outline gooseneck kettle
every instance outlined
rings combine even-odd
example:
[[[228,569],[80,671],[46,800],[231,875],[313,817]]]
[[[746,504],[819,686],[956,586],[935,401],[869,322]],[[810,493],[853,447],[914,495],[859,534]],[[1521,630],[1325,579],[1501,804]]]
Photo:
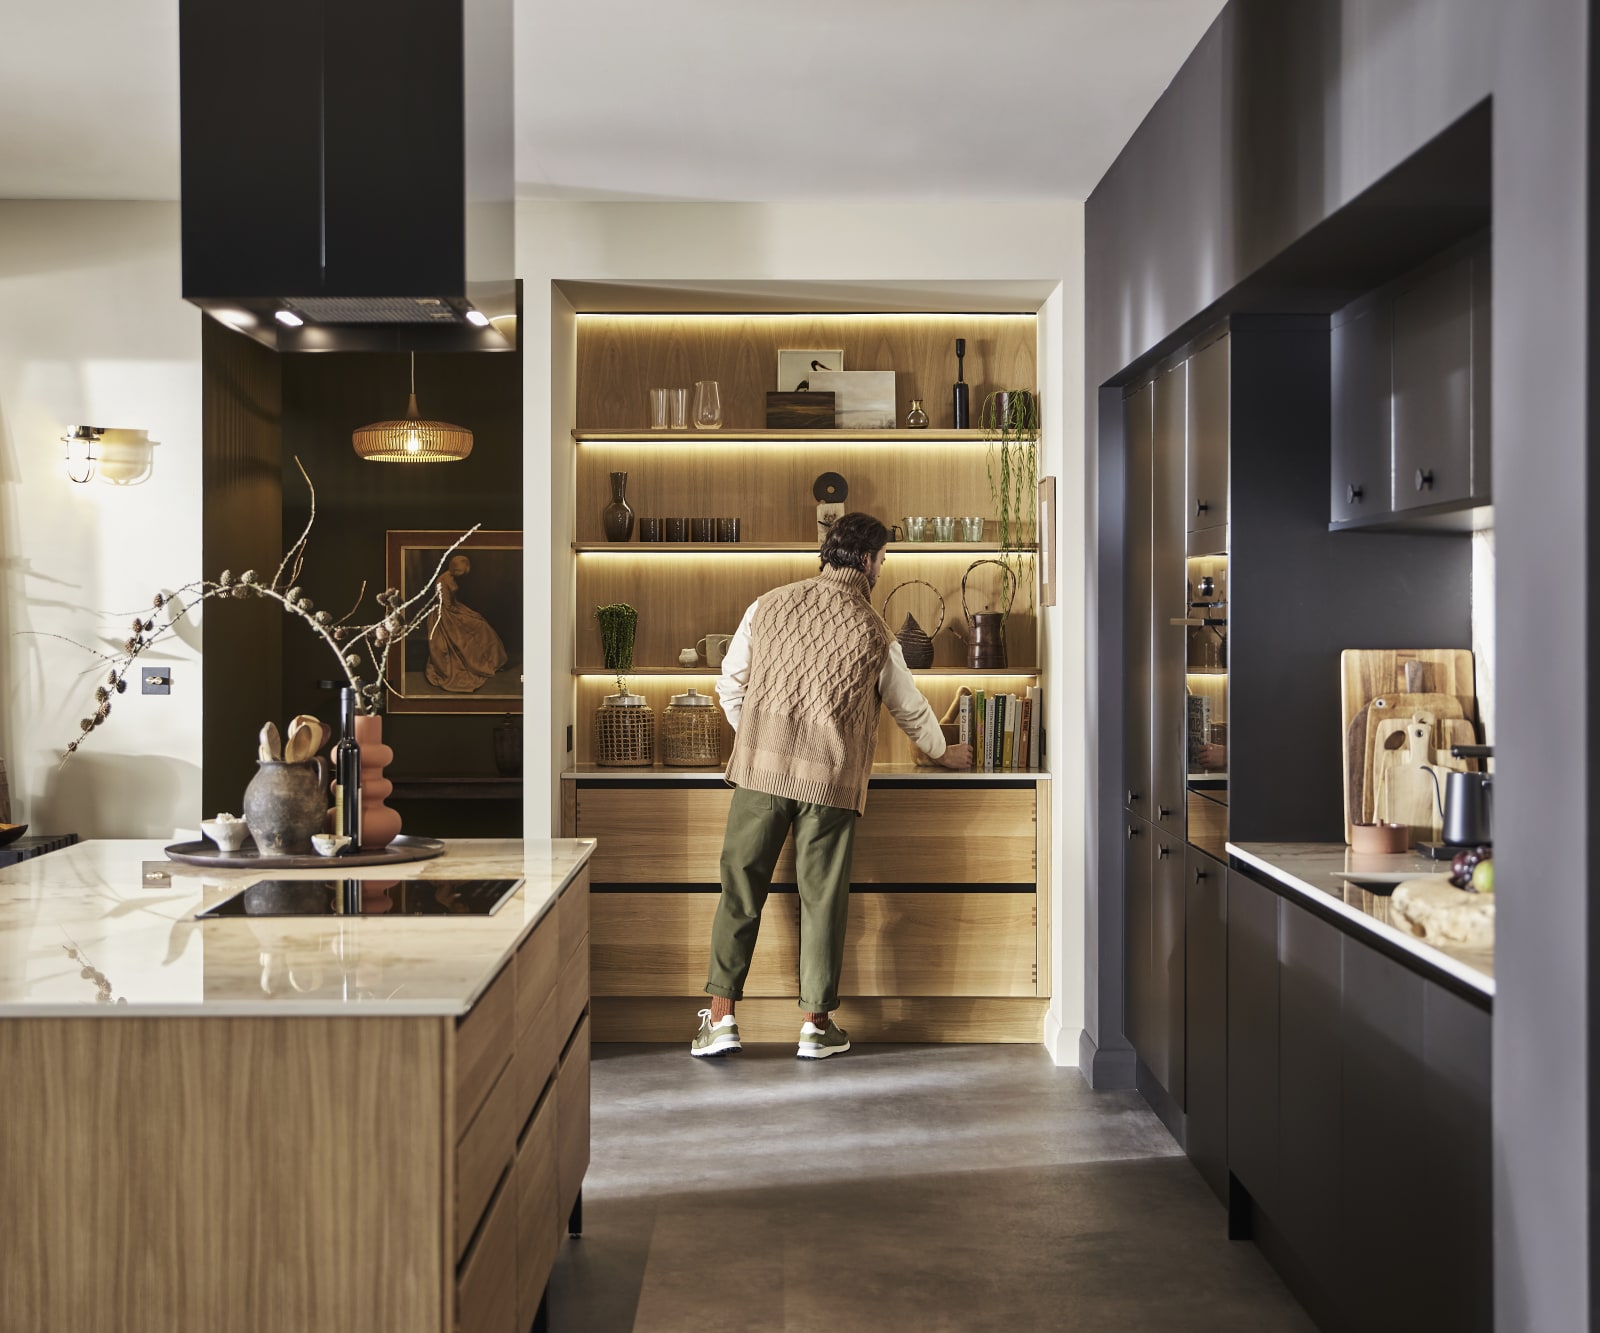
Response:
[[[1444,788],[1441,795],[1437,770],[1428,764],[1427,769],[1433,779],[1442,821],[1442,842],[1448,846],[1465,847],[1492,845],[1492,774],[1446,771]],[[1491,758],[1493,751],[1490,746],[1456,745],[1449,752],[1456,758]]]

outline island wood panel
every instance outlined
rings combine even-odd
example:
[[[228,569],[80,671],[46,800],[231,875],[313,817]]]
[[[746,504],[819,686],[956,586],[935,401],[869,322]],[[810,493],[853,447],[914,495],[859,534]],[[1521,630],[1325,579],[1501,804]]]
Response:
[[[517,1086],[517,1121],[520,1132],[557,1069],[560,1053],[571,1028],[564,1030],[560,1027],[561,1000],[553,993],[541,1008],[535,1020],[519,1034],[513,1068]]]
[[[952,427],[951,387],[956,377],[955,337],[966,338],[965,378],[970,387],[972,424],[977,426],[984,397],[995,388],[1031,388],[1036,384],[1037,318],[1033,314],[843,315],[806,313],[776,316],[685,314],[649,315],[587,315],[577,321],[577,423],[585,430],[632,430],[648,425],[648,390],[652,387],[688,387],[692,412],[695,383],[705,379],[719,382],[724,428],[763,428],[767,391],[776,390],[778,349],[842,349],[845,371],[890,370],[896,371],[896,424],[903,424],[912,398],[921,398],[932,428]]]
[[[454,1250],[449,1233],[452,1143],[446,1057],[452,1024],[446,1019],[308,1018],[7,1019],[0,1030],[0,1170],[11,1224],[0,1227],[0,1307],[6,1327],[84,1333],[114,1326],[124,1333],[278,1333],[285,1329],[340,1328],[356,1333],[437,1333],[452,1326],[456,1300]]]
[[[1051,909],[1053,896],[1052,833],[1054,825],[1052,801],[1052,783],[1042,779],[1036,790],[1036,885],[1035,908],[1036,930],[1035,959],[1035,995],[1049,997],[1052,993],[1051,948]]]
[[[840,991],[851,996],[1034,996],[1035,990],[1036,928],[1033,893],[897,892],[889,893],[851,892]]]
[[[691,686],[702,694],[715,695],[715,677],[679,675],[646,676],[630,675],[627,681],[629,691],[643,696],[655,715],[657,743],[653,770],[693,775],[705,769],[667,767],[661,762],[660,731],[671,696],[686,692]],[[956,676],[919,676],[917,684],[938,716],[942,717],[963,689],[1021,694],[1039,678],[1033,675],[995,676],[975,673]],[[581,764],[594,763],[594,717],[605,696],[616,690],[615,676],[596,675],[577,678],[576,761]],[[910,764],[916,762],[914,747],[886,709],[880,713],[874,759],[879,764]],[[733,732],[724,719],[720,725],[719,767],[725,765],[732,752]],[[569,831],[576,827],[576,822],[563,826]]]
[[[1041,1043],[1043,1039],[1043,1019],[1049,1003],[1045,998],[901,997],[844,997],[834,1017],[848,1032],[852,1043],[903,1042]],[[689,1043],[695,1031],[695,1000],[679,995],[660,997],[596,997],[594,1004],[594,1040],[602,1041]],[[795,1044],[801,1022],[797,999],[753,998],[740,1001],[736,1009],[743,1042]]]
[[[510,1176],[503,1180],[469,1252],[462,1263],[457,1292],[457,1333],[517,1333],[518,1200]]]
[[[590,1020],[584,1017],[563,1054],[555,1086],[557,1153],[558,1218],[562,1227],[576,1202],[590,1159]]]
[[[473,1235],[500,1178],[513,1156],[520,1123],[517,1117],[518,1099],[518,1074],[514,1060],[502,1070],[489,1094],[460,1139],[456,1154],[455,1187],[455,1229],[457,1258],[461,1257]]]
[[[555,993],[562,956],[560,945],[560,899],[553,909],[546,914],[518,948],[515,958],[515,1016],[517,1039],[519,1043]]]
[[[597,996],[701,995],[707,978],[712,922],[720,896],[716,893],[659,891],[642,893],[607,893],[596,895],[593,932],[593,993]],[[796,894],[773,894],[765,907],[745,993],[754,996],[796,996],[798,992],[799,915]]]
[[[658,554],[657,544],[641,541],[640,517],[739,517],[740,544],[794,542],[817,546],[815,479],[824,472],[838,472],[847,482],[846,508],[876,515],[887,525],[900,524],[905,516],[985,516],[984,540],[999,542],[998,516],[989,477],[990,449],[980,436],[954,440],[831,440],[826,431],[794,431],[785,439],[657,439],[642,441],[580,441],[576,447],[576,501],[574,539],[582,544],[607,542],[602,513],[613,500],[611,473],[626,472],[626,500],[637,519],[630,540],[615,547]]]
[[[734,633],[749,606],[772,589],[817,575],[818,563],[815,553],[673,552],[670,545],[647,546],[581,554],[577,558],[575,665],[580,671],[606,671],[596,607],[624,602],[639,611],[632,664],[640,667],[669,668],[679,664],[679,654],[709,633]],[[937,594],[919,586],[904,589],[889,608],[897,632],[910,612],[934,640],[934,667],[965,666],[966,648],[953,630],[969,633],[962,609],[962,579],[975,560],[992,558],[993,553],[901,551],[889,554],[871,600],[880,611],[897,584],[923,579]],[[1033,670],[1037,662],[1037,626],[1027,589],[1035,574],[1031,555],[1009,557],[1022,579],[1005,630],[1008,670]],[[1005,610],[1007,574],[996,564],[983,564],[970,574],[965,602],[970,611]],[[593,731],[592,707],[578,714],[586,730]],[[945,602],[945,628],[937,634],[939,598]]]
[[[553,1086],[539,1105],[522,1136],[517,1149],[514,1179],[517,1195],[517,1235],[518,1329],[531,1329],[558,1251],[564,1219],[559,1216],[557,1176],[556,1103]]]
[[[516,1033],[515,993],[515,966],[507,966],[499,973],[465,1016],[457,1023],[454,1049],[455,1069],[455,1098],[454,1113],[455,1135],[458,1139],[466,1130],[511,1054]]]
[[[935,789],[931,784],[914,789],[874,789],[858,828],[852,870],[854,884],[887,883],[1035,884],[1035,790],[1031,787],[979,787]],[[725,788],[619,788],[581,786],[577,800],[577,834],[600,840],[589,870],[599,883],[712,884],[720,882],[720,855],[732,790]],[[792,838],[780,856],[775,881],[794,883]]]

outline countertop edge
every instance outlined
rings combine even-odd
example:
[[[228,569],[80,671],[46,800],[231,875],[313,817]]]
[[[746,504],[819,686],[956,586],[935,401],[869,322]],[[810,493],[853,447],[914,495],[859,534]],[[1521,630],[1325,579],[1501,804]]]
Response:
[[[1365,932],[1405,952],[1492,1000],[1495,994],[1495,979],[1424,942],[1362,912],[1330,894],[1300,879],[1291,872],[1228,841],[1224,846],[1229,856],[1260,872],[1292,892],[1299,899],[1326,910],[1359,927]]]

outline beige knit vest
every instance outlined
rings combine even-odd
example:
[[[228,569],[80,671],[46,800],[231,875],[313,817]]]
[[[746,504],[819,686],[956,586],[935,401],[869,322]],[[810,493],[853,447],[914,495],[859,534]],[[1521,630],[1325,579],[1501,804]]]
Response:
[[[751,670],[726,778],[732,784],[795,800],[864,811],[881,704],[878,685],[893,639],[868,599],[870,586],[863,571],[830,567],[815,578],[788,585],[761,596],[751,623]]]

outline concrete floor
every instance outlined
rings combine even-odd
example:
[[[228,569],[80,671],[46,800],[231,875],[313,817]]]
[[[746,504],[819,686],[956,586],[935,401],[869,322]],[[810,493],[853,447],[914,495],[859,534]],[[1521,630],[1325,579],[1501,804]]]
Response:
[[[1075,1071],[1055,1068],[1042,1048],[1019,1046],[863,1046],[824,1061],[797,1061],[792,1046],[751,1046],[731,1058],[696,1060],[683,1045],[594,1047],[592,1161],[585,1188],[584,1236],[565,1243],[551,1279],[547,1303],[551,1333],[766,1333],[941,1333],[958,1330],[1310,1330],[1312,1326],[1253,1245],[1226,1240],[1223,1210],[1137,1093],[1092,1093]]]

